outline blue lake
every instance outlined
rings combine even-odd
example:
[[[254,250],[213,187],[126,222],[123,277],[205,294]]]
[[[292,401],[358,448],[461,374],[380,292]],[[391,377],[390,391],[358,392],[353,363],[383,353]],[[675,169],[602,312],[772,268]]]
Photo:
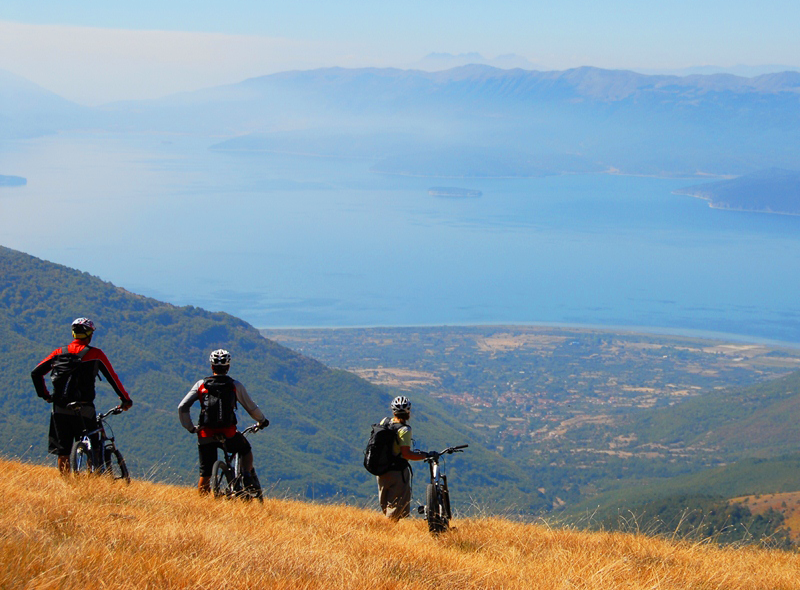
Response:
[[[695,181],[598,175],[518,179],[433,179],[371,174],[371,161],[268,154],[221,153],[207,149],[221,138],[73,134],[0,144],[0,174],[24,176],[29,180],[25,187],[0,188],[2,245],[83,270],[132,291],[177,304],[227,311],[259,327],[543,323],[643,327],[688,333],[728,333],[754,338],[800,343],[800,217],[711,210],[704,201],[670,193]],[[431,186],[454,186],[483,191],[480,198],[443,198],[428,195]]]

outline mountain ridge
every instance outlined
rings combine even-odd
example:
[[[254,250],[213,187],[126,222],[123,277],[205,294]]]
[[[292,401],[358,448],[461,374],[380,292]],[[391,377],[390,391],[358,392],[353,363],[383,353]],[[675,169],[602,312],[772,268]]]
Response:
[[[81,117],[50,113],[53,123],[42,129],[43,118],[18,123],[31,135],[54,130],[92,129],[125,133],[180,133],[226,141],[249,135],[282,135],[287,140],[271,141],[269,150],[257,146],[255,150],[318,155],[317,143],[328,143],[339,156],[336,146],[350,143],[333,138],[349,137],[358,142],[362,136],[378,138],[361,151],[382,164],[376,169],[382,173],[448,177],[470,177],[472,162],[486,162],[485,153],[493,154],[497,163],[481,171],[480,176],[509,177],[509,161],[516,174],[537,176],[613,169],[628,174],[675,177],[740,175],[767,167],[800,168],[800,157],[794,148],[800,141],[800,73],[787,72],[747,78],[724,74],[686,76],[648,75],[625,70],[607,70],[588,66],[560,71],[503,70],[475,63],[438,72],[384,68],[296,70],[252,78],[236,83],[151,100],[119,102],[81,112]],[[571,157],[575,166],[541,166],[549,158],[562,162]],[[0,108],[0,120],[10,116]],[[351,156],[344,148],[341,157]]]

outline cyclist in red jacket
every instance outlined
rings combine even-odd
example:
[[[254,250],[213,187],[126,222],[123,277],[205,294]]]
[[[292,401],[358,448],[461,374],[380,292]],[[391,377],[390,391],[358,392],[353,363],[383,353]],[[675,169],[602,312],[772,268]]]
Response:
[[[95,379],[101,373],[121,400],[121,406],[125,411],[132,406],[132,401],[107,357],[99,348],[89,346],[95,329],[91,319],[80,317],[72,323],[73,342],[53,351],[33,369],[31,375],[37,395],[53,405],[49,429],[49,452],[58,456],[58,470],[65,475],[70,472],[69,457],[73,442],[79,438],[85,429],[93,430],[97,428],[95,402]],[[48,391],[44,376],[52,371],[53,392]],[[74,401],[81,405],[78,413],[66,406]],[[69,365],[69,370],[59,370]]]

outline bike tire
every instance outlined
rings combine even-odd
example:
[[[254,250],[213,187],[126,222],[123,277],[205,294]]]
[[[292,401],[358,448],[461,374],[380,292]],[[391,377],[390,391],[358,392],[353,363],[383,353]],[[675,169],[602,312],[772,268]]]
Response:
[[[79,475],[89,475],[92,471],[93,465],[92,454],[87,444],[81,441],[74,441],[70,454],[70,466],[73,473]]]
[[[433,484],[428,484],[426,490],[426,518],[430,533],[439,533],[446,530],[446,522],[443,518],[440,501],[440,496],[437,487]]]
[[[231,485],[234,479],[232,471],[224,461],[217,460],[212,467],[211,484],[211,490],[213,497],[217,498],[229,496],[231,493]]]
[[[449,493],[446,477],[442,475],[442,484],[440,494],[440,500],[443,514],[445,522],[445,526],[449,526],[449,521],[452,517]]]
[[[109,463],[107,467],[107,473],[115,480],[123,480],[126,484],[130,484],[130,479],[129,472],[124,459],[120,451],[114,448],[109,455]]]

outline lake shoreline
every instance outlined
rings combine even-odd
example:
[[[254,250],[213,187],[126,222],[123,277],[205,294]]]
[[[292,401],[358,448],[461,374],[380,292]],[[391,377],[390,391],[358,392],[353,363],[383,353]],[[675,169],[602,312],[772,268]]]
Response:
[[[714,203],[711,197],[706,196],[701,193],[691,192],[678,190],[676,191],[672,191],[672,194],[680,196],[687,196],[706,201],[708,204],[709,208],[721,211],[726,211],[752,213],[768,214],[775,215],[792,216],[796,217],[800,216],[800,213],[795,213],[780,211],[765,210],[727,207],[718,205]]]
[[[667,328],[652,326],[629,326],[551,322],[503,322],[497,323],[490,322],[486,323],[444,323],[393,325],[324,326],[305,326],[257,327],[258,332],[303,331],[382,329],[471,328],[504,328],[508,329],[521,328],[538,328],[591,333],[621,333],[638,335],[679,337],[722,342],[728,342],[794,349],[800,349],[800,342],[784,341],[747,335],[693,329]]]

